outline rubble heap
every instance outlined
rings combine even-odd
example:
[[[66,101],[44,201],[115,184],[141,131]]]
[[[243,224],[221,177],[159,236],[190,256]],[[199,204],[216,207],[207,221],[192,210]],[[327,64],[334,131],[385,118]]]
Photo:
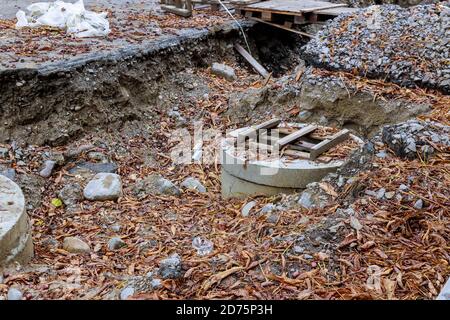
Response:
[[[333,20],[305,46],[305,57],[310,63],[330,69],[336,69],[348,71],[371,77],[382,78],[407,87],[427,87],[436,88],[446,93],[450,93],[450,71],[448,63],[449,55],[449,40],[450,30],[448,26],[450,19],[449,1],[430,5],[422,5],[408,8],[404,8],[394,5],[373,6],[355,13],[342,15]]]

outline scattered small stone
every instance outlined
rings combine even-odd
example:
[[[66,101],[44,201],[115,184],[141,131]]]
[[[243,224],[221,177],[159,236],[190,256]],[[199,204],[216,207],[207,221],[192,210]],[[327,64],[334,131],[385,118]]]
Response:
[[[340,227],[344,226],[345,225],[341,222],[333,226],[329,227],[329,231],[332,233],[336,233]]]
[[[211,73],[224,78],[229,81],[233,81],[237,78],[235,72],[233,68],[224,64],[217,63],[213,63],[211,69]]]
[[[311,117],[312,116],[312,112],[305,110],[304,110],[300,112],[297,117],[299,121],[305,121]]]
[[[212,251],[214,246],[212,242],[207,239],[206,239],[198,236],[193,239],[192,244],[193,248],[197,250],[197,254],[200,256],[204,256],[210,254]]]
[[[152,289],[160,289],[162,287],[162,283],[160,279],[152,279],[151,282]]]
[[[384,150],[379,152],[375,155],[379,158],[382,158],[383,159],[387,157],[387,155],[386,150],[385,152]]]
[[[314,206],[313,205],[311,198],[312,198],[310,193],[306,192],[303,192],[298,202],[303,207],[307,209],[309,209]]]
[[[273,203],[269,203],[262,207],[259,213],[262,214],[270,213],[271,212],[275,210],[276,208],[276,207]]]
[[[188,177],[182,182],[180,186],[187,189],[194,190],[195,190],[201,193],[205,193],[206,191],[206,189],[200,181],[194,178],[190,177]]]
[[[242,216],[247,217],[249,214],[251,209],[257,204],[256,201],[251,201],[247,203],[242,207],[241,212]]]
[[[387,199],[391,199],[395,196],[395,192],[393,191],[389,191],[391,192],[386,192],[385,194],[385,198]]]
[[[120,293],[120,300],[126,300],[130,297],[134,295],[135,291],[136,290],[132,287],[125,287]]]
[[[67,208],[67,209],[71,210],[75,209],[78,202],[82,200],[83,198],[83,190],[81,186],[77,183],[70,183],[66,185],[58,192],[58,196],[62,201]]]
[[[159,265],[158,275],[159,274],[163,279],[176,279],[180,277],[181,277],[181,260],[180,256],[176,253],[174,253],[167,258],[162,260]]]
[[[98,173],[86,186],[83,193],[85,198],[89,200],[96,201],[117,200],[122,194],[122,183],[119,175],[111,173]]]
[[[96,161],[105,164],[109,163],[109,161],[108,157],[104,154],[100,152],[99,152],[92,151],[88,153],[87,156],[91,161]],[[111,172],[114,173],[116,172]]]
[[[357,218],[353,216],[351,216],[350,219],[350,223],[351,227],[358,231],[362,229],[363,227],[363,226]]]
[[[143,179],[138,180],[133,187],[133,193],[136,197],[141,198],[145,197],[148,195],[173,195],[177,196],[181,194],[180,189],[173,183],[169,180],[157,174],[153,174],[148,176]]]
[[[19,290],[15,288],[10,288],[8,291],[7,295],[7,299],[10,300],[22,300],[23,298],[23,293]]]
[[[299,246],[297,245],[293,247],[293,252],[296,254],[302,254],[304,252],[305,248],[301,246]]]
[[[108,249],[111,251],[117,250],[127,245],[126,244],[120,237],[112,237],[108,242]]]
[[[120,232],[121,228],[121,226],[119,225],[113,225],[109,228],[113,231],[116,232]]]
[[[403,191],[407,191],[409,188],[407,185],[403,184],[402,183],[399,187],[399,190]]]
[[[45,160],[43,167],[39,173],[40,176],[46,178],[50,177],[54,168],[56,164],[56,162],[52,160],[47,160],[46,162]]]
[[[376,195],[377,199],[382,199],[384,196],[386,191],[385,188],[381,188],[377,191]]]
[[[117,164],[111,162],[103,163],[81,162],[80,162],[73,168],[69,170],[69,173],[75,175],[85,171],[90,171],[94,173],[117,173],[118,168]]]
[[[66,237],[64,240],[63,245],[63,249],[71,253],[86,253],[90,252],[90,248],[88,244],[78,238],[74,237]]]
[[[414,204],[414,208],[419,210],[423,208],[423,201],[424,200],[421,199],[417,200]]]
[[[275,214],[271,214],[267,217],[266,221],[269,223],[273,224],[277,223],[279,219],[279,215]]]
[[[50,154],[49,160],[51,160],[55,162],[57,166],[62,166],[64,165],[66,160],[63,153],[61,152],[54,152]]]
[[[308,254],[305,254],[304,253],[303,258],[309,260],[313,259],[313,256],[312,256]]]

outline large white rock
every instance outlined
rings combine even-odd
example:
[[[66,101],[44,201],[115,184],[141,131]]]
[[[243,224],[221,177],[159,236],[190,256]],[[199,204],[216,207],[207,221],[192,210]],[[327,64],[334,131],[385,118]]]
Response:
[[[116,174],[110,173],[99,173],[85,186],[83,194],[86,199],[96,201],[115,200],[122,195],[122,184],[120,176]]]

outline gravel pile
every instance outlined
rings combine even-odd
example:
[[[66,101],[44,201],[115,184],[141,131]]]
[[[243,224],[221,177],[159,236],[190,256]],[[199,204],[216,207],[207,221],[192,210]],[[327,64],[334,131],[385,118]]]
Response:
[[[435,122],[415,120],[409,120],[409,121],[395,125],[385,126],[382,131],[382,141],[399,156],[404,158],[413,159],[419,156],[424,159],[428,158],[435,151],[434,147],[450,147],[450,127]]]
[[[325,28],[316,35],[305,47],[304,58],[313,65],[333,69],[359,73],[364,76],[382,78],[409,87],[429,87],[439,89],[445,93],[450,93],[450,55],[449,51],[450,43],[450,3],[447,1],[436,4],[411,7],[406,9],[395,5],[372,6],[352,14],[344,14],[329,22]]]
[[[350,6],[351,7],[357,7],[362,8],[367,7],[371,5],[382,4],[395,4],[399,5],[403,7],[407,7],[422,4],[430,4],[434,3],[441,2],[441,0],[332,0],[329,2],[336,3],[344,3]]]

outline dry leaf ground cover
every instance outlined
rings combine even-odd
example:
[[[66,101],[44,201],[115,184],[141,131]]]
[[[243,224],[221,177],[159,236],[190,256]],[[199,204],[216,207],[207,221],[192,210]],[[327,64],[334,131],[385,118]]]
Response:
[[[267,203],[277,202],[281,197],[256,197],[257,205],[247,217],[242,216],[241,208],[248,200],[223,200],[220,196],[220,164],[175,166],[169,156],[172,143],[167,142],[170,131],[178,128],[175,120],[161,110],[161,126],[147,130],[145,122],[125,124],[120,131],[103,132],[80,139],[75,145],[93,144],[93,150],[107,154],[119,167],[118,171],[124,184],[124,196],[116,202],[81,202],[75,212],[68,212],[65,207],[55,207],[51,203],[60,188],[70,182],[81,178],[68,174],[73,162],[58,169],[42,188],[43,201],[40,207],[30,212],[36,255],[31,265],[22,269],[5,271],[0,293],[4,295],[10,286],[20,286],[27,299],[115,299],[130,277],[142,276],[158,267],[160,261],[176,251],[182,258],[182,278],[164,280],[160,289],[137,292],[136,299],[433,299],[450,274],[449,237],[449,179],[449,149],[440,149],[428,162],[403,160],[393,155],[384,159],[374,158],[372,170],[360,172],[343,191],[328,190],[336,200],[324,209],[290,209],[279,212],[275,217],[256,213]],[[238,80],[233,84],[211,75],[208,69],[197,71],[197,75],[207,82],[211,90],[208,98],[199,98],[195,104],[180,102],[180,112],[187,120],[189,131],[193,129],[191,120],[203,118],[204,126],[224,130],[233,126],[224,114],[230,92],[266,85],[245,70],[237,68]],[[396,94],[413,99],[428,99],[435,107],[429,118],[448,124],[448,97],[425,91],[404,91],[382,82],[375,82],[345,74],[333,74],[359,86],[360,90],[370,90],[379,94],[379,98],[394,99]],[[158,173],[177,184],[189,176],[197,178],[206,186],[207,192],[184,191],[182,196],[149,195],[139,199],[130,191],[136,180],[151,173]],[[387,190],[398,190],[399,186],[409,183],[410,187],[404,195],[409,201],[382,201],[365,194],[363,190],[383,187]],[[71,254],[61,249],[62,240],[69,235],[78,237],[90,244],[91,252],[87,254]],[[351,204],[361,228],[353,228],[349,217],[338,213],[344,207],[346,195],[354,191],[358,195]],[[191,241],[197,235],[214,243],[213,251],[208,256],[198,256]],[[40,155],[49,148],[36,148],[34,158],[23,171],[32,172],[39,168]],[[127,246],[114,251],[107,250],[107,242],[112,236],[120,236]],[[418,198],[424,201],[423,209],[417,210],[413,205]],[[293,249],[300,243],[307,249],[303,253]],[[339,228],[332,235],[329,228],[338,224]],[[112,225],[120,225],[120,231],[111,229]],[[82,160],[87,154],[81,153],[76,160]],[[57,150],[61,151],[76,147],[72,145]]]
[[[211,28],[231,19],[223,12],[213,12],[209,9],[199,9],[194,11],[192,18],[186,19],[173,14],[166,14],[156,10],[143,12],[141,9],[131,6],[125,10],[100,7],[92,7],[88,9],[99,12],[108,12],[108,19],[110,23],[111,31],[107,38],[77,38],[66,34],[64,30],[48,27],[15,29],[16,19],[0,19],[0,67],[5,69],[12,68],[31,68],[43,63],[64,60],[94,52],[115,50],[140,44],[169,35],[176,35],[186,29],[196,29]]]

